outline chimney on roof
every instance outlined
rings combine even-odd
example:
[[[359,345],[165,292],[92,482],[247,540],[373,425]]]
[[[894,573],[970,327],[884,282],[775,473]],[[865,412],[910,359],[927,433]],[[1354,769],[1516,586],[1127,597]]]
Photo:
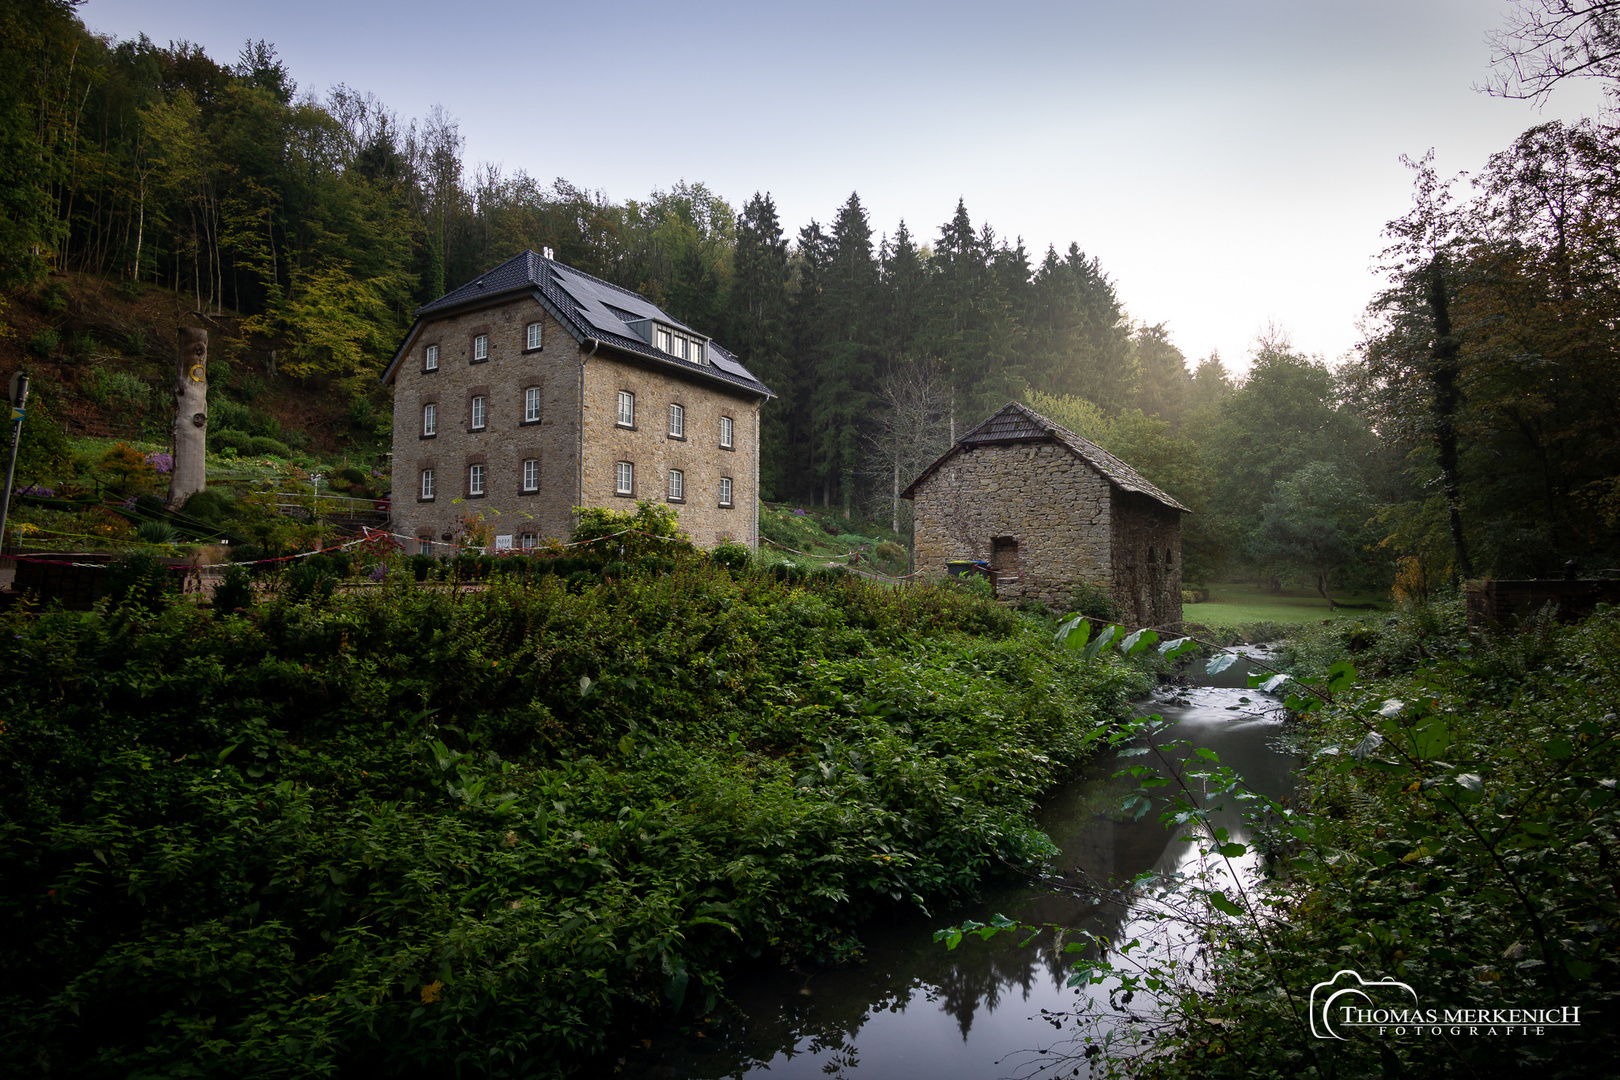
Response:
[[[548,246],[547,247],[543,247],[542,252],[544,259],[551,260],[554,258],[553,249]]]

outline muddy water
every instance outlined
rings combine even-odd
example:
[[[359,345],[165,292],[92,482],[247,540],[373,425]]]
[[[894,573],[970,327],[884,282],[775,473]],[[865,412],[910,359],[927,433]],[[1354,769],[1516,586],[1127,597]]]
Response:
[[[1134,821],[1115,809],[1133,785],[1112,778],[1122,765],[1179,762],[1194,747],[1210,747],[1255,790],[1278,799],[1290,793],[1296,758],[1274,747],[1282,727],[1276,702],[1243,687],[1242,663],[1217,679],[1225,685],[1184,690],[1144,704],[1143,711],[1160,714],[1168,724],[1153,740],[1164,752],[1121,759],[1109,756],[1054,795],[1041,816],[1041,826],[1061,850],[1059,880],[1007,885],[988,891],[979,903],[928,917],[919,915],[865,928],[866,962],[838,969],[746,973],[728,986],[735,1006],[707,1024],[669,1028],[610,1063],[629,1078],[747,1078],[779,1080],[990,1080],[1001,1077],[1039,1078],[1073,1074],[1075,1026],[1042,1015],[1076,1010],[1086,992],[1066,986],[1072,956],[1048,933],[1024,948],[1012,934],[984,941],[969,937],[954,952],[933,941],[934,930],[972,919],[985,922],[998,913],[1022,923],[1083,927],[1122,942],[1137,936],[1175,934],[1176,927],[1151,917],[1146,901],[1111,890],[1145,872],[1196,874],[1202,869],[1194,843],[1177,837],[1151,814]],[[1247,827],[1233,805],[1213,816],[1237,840],[1247,839]]]

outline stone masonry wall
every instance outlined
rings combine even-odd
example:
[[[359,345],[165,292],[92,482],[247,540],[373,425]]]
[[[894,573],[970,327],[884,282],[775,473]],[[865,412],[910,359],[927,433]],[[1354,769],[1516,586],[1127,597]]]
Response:
[[[393,515],[397,534],[440,541],[460,537],[462,514],[476,513],[519,547],[523,533],[566,538],[571,532],[577,477],[579,349],[576,341],[531,297],[522,297],[494,307],[455,314],[426,323],[395,374],[393,456]],[[523,460],[538,459],[541,477],[537,493],[521,492]],[[541,422],[525,423],[525,391],[531,387],[541,388]],[[468,494],[469,467],[474,463],[485,466],[485,495]],[[486,398],[484,429],[470,430],[471,398],[476,394]],[[430,402],[437,406],[436,435],[423,436],[423,407]],[[526,350],[526,325],[542,321],[541,348]],[[426,468],[434,471],[435,493],[431,500],[421,499],[421,473]],[[473,362],[473,338],[488,334],[488,360]],[[439,345],[438,370],[424,371],[426,348]]]
[[[1113,595],[1121,619],[1135,626],[1179,628],[1182,623],[1180,513],[1139,492],[1113,491],[1113,529],[1112,533]]]
[[[1001,568],[1002,585],[997,593],[1004,599],[1040,600],[1061,610],[1069,606],[1071,589],[1082,581],[1110,588],[1113,563],[1109,535],[1114,506],[1109,482],[1069,450],[1051,442],[982,447],[957,452],[916,490],[914,500],[916,566],[926,578],[944,577],[946,561],[958,559],[1017,562]],[[1015,557],[1007,541],[1016,543]]]
[[[755,546],[757,493],[756,458],[758,399],[741,393],[733,395],[716,386],[689,381],[600,351],[585,364],[583,504],[633,510],[637,500],[663,501],[676,509],[682,529],[701,547],[711,547],[727,539]],[[618,392],[631,392],[635,398],[634,427],[618,426]],[[617,464],[628,461],[633,467],[633,492],[627,496],[617,494]],[[684,437],[674,437],[670,431],[670,404],[684,406]],[[682,500],[671,499],[670,470],[681,470],[684,479]],[[721,447],[721,416],[732,417],[732,447]],[[720,477],[732,478],[731,505],[720,505]]]

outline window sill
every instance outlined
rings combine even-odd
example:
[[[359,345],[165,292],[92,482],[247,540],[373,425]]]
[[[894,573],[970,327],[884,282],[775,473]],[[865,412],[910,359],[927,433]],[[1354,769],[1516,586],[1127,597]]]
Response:
[[[544,351],[544,345],[531,348],[526,348],[520,351],[520,355],[527,355],[535,353],[539,353]]]
[[[482,433],[488,430],[487,425],[480,427],[469,427],[465,429],[466,432],[472,434]]]
[[[636,497],[633,492],[616,491],[614,495],[618,498],[632,499]]]
[[[486,497],[488,493],[480,492],[478,493],[469,493],[463,496],[464,499],[482,499]]]
[[[436,432],[432,433],[424,433],[419,436],[419,440],[429,440],[437,438]]]
[[[432,368],[425,368],[421,369],[421,374],[436,374],[440,370],[437,366]]]
[[[679,498],[675,497],[671,497],[666,499],[667,502],[673,504],[683,504],[687,501],[683,497]]]
[[[521,489],[518,493],[519,496],[534,496],[539,494],[540,490],[539,488],[535,488],[531,489]]]
[[[640,429],[633,424],[616,423],[615,427],[621,430],[633,431],[637,431]]]
[[[419,503],[431,503],[436,501],[436,497],[432,496],[426,497],[419,497],[415,500]]]
[[[483,358],[474,358],[469,360],[469,365],[475,365],[489,362],[490,357],[485,357]]]
[[[683,442],[688,441],[686,436],[671,433],[667,435],[667,439],[673,441],[679,441]]]
[[[726,509],[730,509],[734,508],[734,503],[719,503],[717,508]]]
[[[518,427],[538,426],[543,423],[543,419],[535,419],[533,420],[528,420],[520,421]]]
[[[727,452],[735,452],[736,447],[732,445],[720,444],[718,448]]]

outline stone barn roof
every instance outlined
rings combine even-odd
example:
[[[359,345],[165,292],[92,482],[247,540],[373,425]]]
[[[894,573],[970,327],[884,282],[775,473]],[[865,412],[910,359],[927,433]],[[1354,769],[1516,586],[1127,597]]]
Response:
[[[913,498],[918,487],[955,455],[981,446],[1008,445],[1025,442],[1053,441],[1063,446],[1094,469],[1118,489],[1145,495],[1174,510],[1190,513],[1187,508],[1153,485],[1128,465],[1102,448],[1017,402],[1011,403],[957,439],[952,447],[918,476],[902,493],[902,497]]]

